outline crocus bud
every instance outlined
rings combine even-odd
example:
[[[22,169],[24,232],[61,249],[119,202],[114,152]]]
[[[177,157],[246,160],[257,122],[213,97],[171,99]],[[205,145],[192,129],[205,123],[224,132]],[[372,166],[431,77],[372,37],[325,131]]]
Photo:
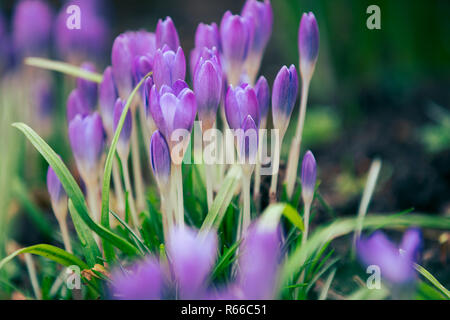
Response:
[[[238,138],[238,151],[239,157],[242,163],[251,165],[256,163],[256,158],[258,150],[258,128],[255,123],[253,118],[248,114],[242,125],[242,129],[239,133]],[[247,169],[251,170],[252,166]]]
[[[77,78],[77,87],[79,91],[80,97],[83,101],[83,102],[89,109],[93,111],[96,107],[98,98],[98,87],[97,83],[81,78]],[[96,72],[95,65],[89,62],[86,62],[81,65],[81,68],[87,71]]]
[[[185,228],[178,227],[171,230],[167,247],[167,251],[171,259],[171,263],[176,280],[179,286],[180,299],[195,299],[203,296],[206,289],[205,283],[212,269],[216,257],[217,247],[217,237],[215,233],[211,232],[198,237],[197,232],[190,228],[184,227]]]
[[[216,56],[214,56],[209,59],[200,58],[194,76],[193,85],[197,103],[199,120],[202,121],[203,130],[207,130],[212,128],[216,119],[217,110],[221,100],[222,84],[222,78],[223,80],[222,71],[219,62]]]
[[[304,156],[302,163],[301,181],[302,189],[302,196],[304,203],[310,205],[313,199],[316,181],[316,171],[317,173],[316,162],[314,156],[311,151],[308,150]]]
[[[280,130],[280,136],[283,137],[287,129],[297,96],[298,90],[298,81],[297,72],[295,66],[291,65],[289,69],[284,65],[278,73],[274,82],[272,94],[272,112],[274,128]]]
[[[272,32],[273,18],[273,14],[270,2],[269,0],[265,0],[262,2],[255,0],[247,0],[242,11],[242,16],[246,17],[249,16],[253,17],[253,24],[254,28],[252,40],[250,44],[250,54],[256,54],[261,55],[265,48],[270,38]]]
[[[190,70],[192,78],[194,78],[198,63],[199,63],[200,59],[206,60],[210,60],[212,59],[216,60],[222,71],[222,66],[218,49],[215,47],[211,48],[203,47],[200,50],[199,46],[198,48],[194,48],[191,52],[190,59]]]
[[[117,145],[117,150],[119,155],[121,159],[126,159],[129,153],[129,146],[132,128],[132,118],[131,111],[132,110],[128,109],[122,129],[119,138]],[[115,104],[113,118],[113,131],[115,132],[119,123],[121,116],[125,106],[125,104],[119,97]]]
[[[15,9],[13,19],[13,38],[14,48],[17,53],[23,56],[30,55],[43,55],[48,49],[52,27],[52,12],[49,6],[44,1],[36,0],[26,0],[18,3],[17,7]]]
[[[414,267],[421,244],[421,235],[419,229],[409,229],[404,235],[400,248],[390,241],[381,231],[377,231],[367,238],[363,237],[357,242],[357,251],[359,259],[365,266],[376,265],[380,268],[382,278],[392,285],[405,285],[413,283],[416,278]]]
[[[170,17],[166,17],[165,21],[160,19],[157,24],[155,35],[156,33],[156,44],[157,48],[163,48],[166,44],[170,50],[176,51],[180,45],[179,37],[177,31],[173,22]]]
[[[259,126],[260,120],[260,116],[257,97],[254,89],[247,85],[238,86],[234,88],[230,84],[225,100],[225,112],[228,123],[231,129],[237,130],[238,129],[242,129],[244,122],[250,114],[257,128]]]
[[[247,57],[249,46],[252,36],[252,30],[251,19],[237,15],[232,15],[230,11],[227,11],[223,16],[220,27],[221,47],[224,59],[225,70],[227,74],[228,80],[232,85],[238,85],[243,68],[243,65]]]
[[[264,76],[260,76],[254,88],[257,96],[261,120],[261,128],[265,128],[266,124],[270,101],[270,89],[267,81],[265,77]]]
[[[319,32],[317,22],[314,15],[311,11],[310,13],[304,13],[301,20],[299,28],[298,43],[299,48],[300,68],[301,75],[304,80],[311,78],[314,71],[315,65],[317,60],[319,48]]]
[[[94,113],[83,118],[78,113],[69,125],[69,138],[71,146],[76,162],[79,171],[83,179],[87,184],[97,180],[104,146],[104,132],[101,118],[97,112]]]
[[[157,181],[159,188],[163,191],[167,191],[168,186],[170,181],[171,163],[169,148],[165,139],[158,129],[153,134],[151,138],[150,145],[150,157],[152,169]]]
[[[211,49],[214,47],[220,49],[220,40],[218,27],[216,23],[209,24],[200,23],[197,28],[195,36],[195,47],[200,49],[205,47]]]
[[[118,97],[117,90],[114,81],[112,71],[112,67],[109,66],[105,69],[102,80],[99,87],[99,105],[103,123],[109,139],[112,139],[113,133],[113,119],[114,109],[115,103]]]
[[[73,119],[74,119],[76,115],[80,115],[82,118],[86,116],[90,113],[90,110],[81,97],[79,89],[74,89],[70,94],[67,101],[67,120],[69,124]]]
[[[164,85],[172,86],[175,81],[180,79],[183,80],[185,79],[186,67],[186,63],[184,53],[181,47],[178,47],[176,53],[165,46],[163,49],[158,49],[154,55],[153,68],[153,79],[156,86],[158,90]]]
[[[47,180],[47,187],[54,213],[58,216],[65,213],[67,208],[67,196],[65,191],[58,177],[51,166],[48,167],[46,182]]]

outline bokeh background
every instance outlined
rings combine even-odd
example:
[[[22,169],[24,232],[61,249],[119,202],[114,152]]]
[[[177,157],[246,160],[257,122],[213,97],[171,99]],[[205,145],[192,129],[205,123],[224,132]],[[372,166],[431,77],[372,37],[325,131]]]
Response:
[[[383,163],[379,181],[369,211],[374,212],[397,212],[410,208],[430,214],[450,215],[450,18],[450,1],[446,0],[273,0],[274,22],[273,34],[266,50],[261,70],[271,84],[281,65],[298,64],[297,34],[301,13],[312,10],[317,17],[320,31],[320,52],[315,74],[312,81],[304,134],[304,148],[312,148],[319,165],[320,193],[336,215],[355,215],[371,161],[378,156]],[[125,31],[144,28],[153,32],[158,19],[171,16],[178,30],[184,51],[188,54],[194,45],[194,33],[199,22],[219,22],[226,9],[239,14],[245,0],[173,0],[155,1],[133,0],[99,1],[98,14],[106,20],[108,27],[104,50],[93,58],[100,72],[110,61],[110,49],[115,36]],[[26,144],[12,128],[2,130],[2,154],[0,158],[2,181],[0,193],[4,204],[13,199],[3,216],[3,223],[14,211],[20,218],[15,219],[9,233],[23,245],[36,243],[36,237],[43,237],[26,231],[34,229],[38,219],[33,218],[35,209],[51,216],[45,188],[46,163],[32,151],[24,151]],[[51,112],[54,120],[48,127],[48,142],[68,161],[72,158],[68,145],[64,116],[67,89],[61,86],[62,75],[53,75],[56,95]],[[381,9],[381,30],[370,30],[366,28],[367,6],[377,4]],[[18,1],[1,0],[0,9],[5,17],[8,31],[11,31],[11,18]],[[21,65],[21,60],[14,59],[3,62],[2,79]],[[64,1],[49,0],[56,14],[62,6]],[[49,57],[60,60],[54,48],[49,47]],[[19,154],[9,163],[4,154]],[[17,176],[22,183],[18,186],[14,183]],[[22,192],[23,187],[32,192]],[[45,231],[46,225],[38,227]],[[10,198],[4,195],[10,191]]]

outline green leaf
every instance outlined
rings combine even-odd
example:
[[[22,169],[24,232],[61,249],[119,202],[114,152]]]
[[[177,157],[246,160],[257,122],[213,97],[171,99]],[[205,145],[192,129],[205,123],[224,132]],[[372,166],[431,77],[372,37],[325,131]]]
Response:
[[[229,248],[228,248],[220,258],[215,267],[212,273],[211,280],[213,280],[217,278],[237,257],[234,256],[235,253],[241,242],[242,241],[237,241]]]
[[[85,70],[81,68],[64,62],[56,61],[42,58],[34,57],[29,57],[24,60],[24,63],[27,65],[32,66],[40,68],[59,72],[79,78],[81,78],[98,83],[102,81],[103,76],[97,73]]]
[[[424,268],[418,264],[415,264],[414,266],[416,270],[432,284],[433,284],[435,288],[439,290],[447,299],[450,299],[450,292],[428,271]]]
[[[233,197],[235,191],[240,181],[242,173],[241,167],[238,165],[233,165],[228,172],[218,193],[212,204],[211,208],[205,218],[203,223],[201,227],[201,232],[208,232],[213,225],[219,227],[227,208]]]
[[[96,264],[101,256],[101,253],[93,236],[91,231],[84,222],[77,211],[74,207],[72,201],[69,199],[68,204],[69,212],[76,230],[78,237],[80,241],[83,253],[89,266],[92,267]]]
[[[87,206],[82,192],[75,180],[60,158],[40,136],[32,129],[24,123],[15,123],[11,126],[15,127],[21,131],[41,154],[53,169],[61,182],[68,196],[72,201],[74,207],[88,227],[95,232],[102,238],[108,241],[127,254],[132,255],[139,255],[139,250],[126,240],[118,236],[108,229],[94,222],[89,215]]]
[[[303,232],[304,230],[304,226],[303,221],[301,217],[297,211],[290,205],[286,205],[283,211],[283,215],[295,226],[300,230]]]
[[[149,248],[147,247],[143,241],[133,230],[128,224],[115,213],[112,211],[109,212],[119,221],[119,222],[131,236],[144,256],[145,252],[149,253],[151,252]]]
[[[71,254],[60,248],[51,245],[45,244],[36,245],[20,249],[11,254],[0,261],[0,269],[2,269],[6,263],[7,263],[15,257],[20,254],[28,253],[42,256],[58,263],[66,267],[74,265],[78,266],[81,270],[89,268],[87,264],[72,254]]]
[[[102,193],[101,220],[102,227],[109,228],[109,197],[111,178],[112,167],[116,150],[116,148],[121,131],[124,124],[127,113],[134,99],[135,95],[147,77],[151,75],[151,72],[144,77],[142,79],[133,90],[128,98],[127,102],[123,110],[115,132],[111,144],[106,160],[105,165],[103,178]],[[108,262],[112,261],[114,258],[114,252],[108,243],[104,242],[104,248],[105,256]]]

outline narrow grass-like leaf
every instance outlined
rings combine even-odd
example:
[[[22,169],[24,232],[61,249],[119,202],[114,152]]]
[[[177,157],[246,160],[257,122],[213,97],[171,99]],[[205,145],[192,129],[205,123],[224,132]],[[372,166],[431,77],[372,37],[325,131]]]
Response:
[[[24,60],[24,64],[31,66],[40,68],[59,72],[79,78],[81,78],[98,83],[102,81],[103,76],[97,73],[85,70],[81,68],[64,62],[35,57],[29,57]]]
[[[116,151],[116,148],[122,128],[124,124],[127,113],[133,101],[136,94],[143,83],[147,77],[151,75],[151,72],[144,77],[142,79],[133,90],[127,100],[127,102],[123,110],[115,132],[111,144],[105,163],[102,188],[101,225],[106,228],[109,228],[109,198],[111,178],[112,168],[113,163]],[[105,256],[108,262],[111,262],[114,258],[114,252],[108,243],[104,242],[104,248]]]
[[[92,232],[81,218],[79,214],[73,205],[72,201],[70,199],[68,205],[70,215],[72,219],[74,225],[80,242],[83,253],[89,266],[89,267],[93,267],[95,264],[100,262],[99,259],[101,255],[100,251],[94,238]]]
[[[217,278],[228,266],[234,262],[237,258],[234,254],[239,246],[241,242],[242,241],[236,241],[232,246],[228,248],[220,258],[214,269],[212,273],[211,280],[213,280]]]
[[[285,209],[284,207],[283,215],[295,226],[300,230],[303,232],[304,230],[304,226],[303,221],[301,217],[297,211],[290,205],[286,205]]]
[[[443,294],[444,294],[447,299],[450,299],[450,291],[445,288],[431,273],[424,268],[418,264],[415,264],[414,266],[416,270],[432,284]]]
[[[128,224],[115,213],[111,210],[110,212],[119,222],[131,236],[134,240],[143,255],[147,252],[147,254],[151,252],[149,248],[147,247],[143,241],[133,230]]]
[[[336,269],[333,269],[330,273],[323,287],[319,296],[319,300],[326,300],[327,296],[328,296],[328,292],[335,275],[336,271]]]
[[[12,126],[20,130],[28,139],[54,170],[62,184],[69,198],[72,200],[73,204],[80,216],[89,228],[95,232],[102,238],[106,240],[124,252],[129,255],[138,255],[139,253],[138,249],[126,240],[115,234],[107,228],[94,222],[89,215],[87,206],[82,192],[72,175],[70,173],[68,169],[59,157],[41,137],[37,133],[24,123],[14,123]]]

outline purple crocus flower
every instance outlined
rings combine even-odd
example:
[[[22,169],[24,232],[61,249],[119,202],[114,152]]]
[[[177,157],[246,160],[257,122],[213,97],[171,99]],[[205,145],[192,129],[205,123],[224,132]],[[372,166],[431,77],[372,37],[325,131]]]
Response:
[[[242,129],[244,123],[249,115],[250,115],[255,123],[256,127],[259,127],[260,121],[260,116],[257,97],[254,89],[246,84],[234,88],[230,85],[227,92],[225,100],[225,112],[228,123],[231,129],[237,130],[238,129]]]
[[[127,32],[120,35],[116,38],[113,44],[111,60],[112,59],[113,76],[121,99],[126,100],[129,96],[133,88],[136,84],[135,79],[136,72],[133,73],[133,68],[136,57],[144,56],[149,57],[153,57],[156,49],[156,40],[154,34],[144,31],[138,31],[136,32]]]
[[[125,272],[120,269],[116,270],[112,275],[113,282],[111,290],[113,298],[120,300],[154,300],[162,298],[162,292],[164,285],[165,279],[163,271],[155,257],[150,257],[145,260],[135,265],[129,270]]]
[[[221,47],[225,69],[229,83],[235,85],[239,84],[244,63],[247,57],[252,36],[252,19],[248,17],[242,17],[238,15],[233,15],[229,10],[223,16],[220,27]]]
[[[133,122],[132,124],[132,118],[131,111],[132,110],[128,109],[122,129],[119,138],[117,145],[117,151],[121,159],[126,159],[129,153],[130,145],[130,140]],[[115,132],[119,123],[122,113],[125,107],[125,103],[119,98],[118,98],[115,104],[113,118],[113,132]]]
[[[117,90],[114,81],[112,71],[112,67],[108,66],[104,71],[102,81],[99,86],[99,107],[102,118],[103,124],[108,135],[109,139],[112,139],[113,133],[113,119],[114,109],[115,103],[118,97]]]
[[[57,207],[61,205],[61,204],[66,205],[67,205],[67,196],[63,187],[58,177],[51,166],[49,166],[48,169],[46,179],[48,192],[50,196],[51,202],[53,207]]]
[[[217,56],[214,55],[209,58],[204,59],[201,57],[197,65],[194,77],[193,85],[197,103],[199,120],[202,121],[203,129],[205,131],[212,128],[216,119],[217,110],[221,101],[222,85],[223,76],[221,67]],[[209,50],[206,47],[205,50]]]
[[[70,121],[69,128],[69,138],[71,146],[79,172],[87,184],[93,179],[97,179],[104,146],[104,132],[101,117],[96,111],[94,113],[83,118],[80,114],[76,115],[74,119]]]
[[[260,76],[254,88],[257,96],[259,109],[261,118],[261,127],[265,129],[270,102],[270,89],[267,81],[265,77],[264,76]]]
[[[96,82],[91,81],[81,78],[77,78],[77,87],[79,91],[80,97],[85,105],[92,111],[96,108],[98,97],[98,86]],[[81,65],[81,69],[92,72],[96,72],[96,68],[94,64],[90,62],[86,62]]]
[[[169,148],[165,139],[158,129],[153,134],[151,138],[150,145],[150,157],[152,169],[157,181],[159,188],[163,190],[166,190],[169,184],[170,179],[171,165],[171,161]]]
[[[184,53],[180,46],[175,52],[171,50],[165,45],[162,49],[158,49],[154,55],[153,66],[153,79],[156,86],[158,90],[164,85],[172,86],[176,80],[184,80],[186,71],[186,63]]]
[[[155,35],[156,33],[156,44],[157,48],[163,48],[166,44],[170,50],[175,51],[180,47],[180,43],[178,34],[174,24],[170,17],[166,17],[165,21],[160,19],[157,24]]]
[[[317,60],[319,48],[319,32],[317,22],[313,12],[304,13],[300,22],[298,40],[300,64],[300,71],[304,79],[311,77]]]
[[[183,80],[177,85],[181,91],[178,92],[168,86],[163,85],[158,93],[155,84],[150,91],[148,101],[150,113],[156,125],[166,139],[171,151],[177,142],[175,137],[171,137],[175,130],[180,129],[185,130],[184,135],[189,134],[192,129],[196,114],[197,108],[195,95],[187,86],[182,89]],[[187,145],[188,141],[184,138],[185,148]]]
[[[86,116],[90,113],[90,109],[89,108],[81,97],[79,89],[74,89],[70,94],[67,101],[67,120],[69,124],[77,115],[80,115],[82,118]]]
[[[258,148],[258,128],[253,118],[248,114],[247,117],[244,121],[241,129],[238,134],[238,153],[240,157],[242,163],[251,164],[255,164]]]
[[[274,82],[272,94],[272,112],[274,128],[279,129],[280,131],[280,136],[283,137],[288,126],[290,117],[297,97],[298,89],[298,81],[297,72],[295,66],[291,65],[289,69],[284,65],[278,73]]]
[[[38,112],[37,114],[42,120],[50,116],[54,107],[54,97],[52,85],[50,77],[42,76],[38,80],[37,78],[33,86],[33,99],[37,107]]]
[[[53,14],[49,6],[44,1],[36,0],[24,0],[19,2],[14,12],[13,21],[13,41],[15,51],[22,56],[33,55],[40,55],[45,54],[48,50],[51,32]]]
[[[220,50],[220,40],[219,31],[218,27],[216,23],[209,24],[200,23],[197,28],[195,36],[195,48],[203,48],[205,47],[211,49],[215,47]]]
[[[304,202],[310,204],[313,199],[316,181],[316,172],[317,170],[316,161],[312,152],[308,150],[305,154],[303,158],[302,165],[301,179],[302,191],[302,197]]]
[[[108,36],[108,25],[105,19],[98,14],[98,1],[72,0],[66,3],[61,9],[56,20],[55,33],[55,41],[58,52],[64,59],[76,64],[86,59],[100,58],[105,52]],[[69,13],[74,13],[68,9],[73,5],[77,5],[80,9],[81,16],[80,19],[80,28],[67,28]]]
[[[203,60],[208,60],[212,59],[217,60],[218,65],[220,66],[222,71],[222,64],[221,65],[220,55],[218,49],[215,47],[211,48],[203,47],[202,48],[198,47],[194,48],[191,52],[190,59],[190,70],[192,78],[194,78],[197,67],[198,64],[201,58],[203,58]],[[223,78],[225,77],[224,76],[223,72],[220,72],[223,74]]]
[[[412,228],[408,230],[404,235],[399,248],[394,244],[380,231],[376,231],[374,234],[367,238],[362,237],[357,243],[357,251],[359,259],[365,266],[374,265],[378,266],[381,272],[381,276],[388,282],[394,285],[406,285],[414,282],[416,275],[414,268],[414,264],[418,256],[421,244],[421,233],[419,229]]]

